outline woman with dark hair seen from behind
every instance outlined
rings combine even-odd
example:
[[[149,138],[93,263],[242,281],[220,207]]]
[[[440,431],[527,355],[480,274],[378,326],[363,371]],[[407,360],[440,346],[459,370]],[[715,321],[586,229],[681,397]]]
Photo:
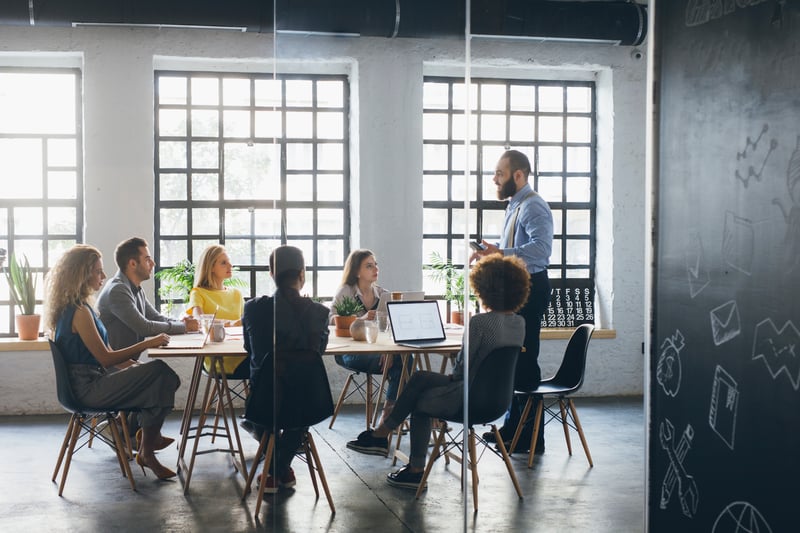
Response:
[[[47,275],[45,301],[45,326],[66,359],[73,393],[82,404],[88,407],[101,407],[112,405],[121,409],[138,409],[142,431],[136,461],[143,470],[149,467],[159,479],[171,478],[177,474],[157,461],[155,451],[165,448],[175,440],[161,435],[161,428],[168,413],[173,409],[175,392],[180,384],[177,374],[162,360],[140,363],[130,358],[146,349],[162,346],[168,343],[169,337],[164,333],[119,350],[109,348],[106,329],[93,309],[93,296],[101,287],[106,277],[100,252],[93,245],[77,244],[63,254]]]
[[[245,347],[250,356],[250,375],[252,387],[246,414],[249,418],[241,423],[255,438],[260,439],[264,432],[273,430],[258,424],[257,420],[274,420],[272,414],[263,412],[271,408],[273,372],[276,351],[314,351],[321,355],[326,350],[328,339],[328,310],[325,306],[299,294],[305,283],[305,264],[301,250],[292,246],[278,246],[269,257],[270,273],[275,282],[276,290],[272,296],[262,296],[251,299],[245,305],[242,321]],[[276,493],[280,487],[287,488],[295,486],[296,481],[291,462],[308,428],[275,428],[281,430],[276,442],[275,459],[271,462],[265,487],[265,493]],[[253,398],[262,397],[256,389],[264,387],[271,391],[264,405],[252,402]],[[310,402],[314,391],[308,392]],[[323,393],[330,395],[329,389]]]
[[[376,429],[362,432],[355,441],[348,442],[346,447],[362,453],[371,454],[388,449],[388,436],[411,414],[410,463],[396,472],[388,474],[387,481],[391,485],[416,490],[421,482],[431,430],[431,419],[422,413],[445,410],[454,417],[463,407],[463,363],[464,351],[463,344],[451,375],[420,371],[414,373],[398,399],[393,410],[384,423]],[[530,289],[530,278],[521,259],[514,256],[495,254],[481,259],[470,271],[470,284],[486,312],[479,313],[470,320],[469,335],[469,384],[473,381],[482,361],[495,349],[508,346],[521,347],[525,337],[525,322],[516,312],[527,301]]]

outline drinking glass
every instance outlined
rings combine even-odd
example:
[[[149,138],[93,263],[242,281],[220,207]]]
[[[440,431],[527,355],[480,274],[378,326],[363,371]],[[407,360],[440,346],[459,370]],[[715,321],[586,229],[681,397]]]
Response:
[[[365,334],[366,342],[371,344],[377,342],[378,332],[378,323],[373,320],[365,320],[364,322]]]
[[[378,328],[379,332],[384,332],[388,331],[389,327],[389,319],[387,311],[376,311],[376,320],[378,324]]]

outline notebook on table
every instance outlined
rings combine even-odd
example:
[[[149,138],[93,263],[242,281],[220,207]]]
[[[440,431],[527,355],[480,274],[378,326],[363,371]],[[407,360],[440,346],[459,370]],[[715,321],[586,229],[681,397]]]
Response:
[[[189,333],[176,336],[171,336],[168,344],[160,347],[164,349],[200,349],[204,347],[208,340],[211,329],[211,327],[207,327],[205,334],[197,333]],[[210,322],[212,324],[217,314],[215,312]]]
[[[389,301],[387,306],[394,342],[399,345],[422,349],[451,346],[460,346],[460,340],[447,339],[439,310],[438,302],[434,300],[421,301]]]

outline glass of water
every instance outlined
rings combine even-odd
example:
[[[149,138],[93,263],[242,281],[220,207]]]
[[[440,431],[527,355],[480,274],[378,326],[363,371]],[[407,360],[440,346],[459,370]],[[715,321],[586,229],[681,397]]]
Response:
[[[378,335],[378,322],[373,320],[365,320],[364,322],[366,343],[375,343],[377,339]]]

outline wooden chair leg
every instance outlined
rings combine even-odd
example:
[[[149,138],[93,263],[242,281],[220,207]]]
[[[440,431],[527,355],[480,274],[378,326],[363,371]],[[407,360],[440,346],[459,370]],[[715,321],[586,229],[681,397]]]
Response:
[[[478,487],[479,481],[477,465],[477,455],[475,441],[475,435],[474,428],[470,427],[469,429],[468,442],[468,467],[471,471],[473,499],[473,504],[474,512],[477,512],[478,508]],[[500,444],[503,441],[499,441]]]
[[[132,442],[130,434],[129,427],[127,420],[127,413],[124,411],[119,411],[119,417],[120,423],[122,430],[122,434],[124,441],[126,455],[129,461],[133,460],[134,458],[132,446]]]
[[[132,490],[136,490],[135,482],[131,471],[123,438],[120,434],[113,416],[109,414],[108,420],[111,430],[114,448],[124,476],[127,477],[131,486]]]
[[[340,409],[344,401],[347,396],[347,392],[353,380],[353,373],[350,373],[347,378],[336,404],[331,420],[329,424],[329,429],[332,429],[333,426]]]
[[[81,423],[84,421],[78,416],[74,414],[75,418],[75,422],[72,426],[72,434],[70,440],[63,471],[58,495],[62,496],[70,465],[72,456],[81,430]]]
[[[568,406],[572,413],[572,416],[575,422],[576,428],[578,433],[586,455],[588,461],[591,467],[593,467],[593,461],[591,455],[589,451],[587,442],[575,408],[574,403],[570,398],[568,401]]]
[[[417,500],[425,488],[428,477],[432,468],[433,464],[440,454],[440,449],[442,448],[446,434],[446,426],[443,424],[435,441],[434,447],[427,463],[419,486],[415,496]]]
[[[529,451],[528,462],[528,468],[532,468],[535,452],[535,446],[538,439],[539,431],[544,409],[544,400],[542,397],[537,404],[536,412]]]
[[[315,469],[319,474],[320,480],[331,510],[332,515],[336,513],[332,497],[322,465],[322,464],[319,458],[318,452],[313,439],[309,432],[307,435],[307,445],[313,458]]]
[[[497,448],[501,455],[506,466],[508,472],[519,498],[522,500],[523,496],[520,485],[516,476],[509,456],[496,425],[491,426],[495,435],[497,444]]]
[[[91,424],[91,429],[89,433],[89,437],[87,446],[88,448],[92,448],[95,432],[96,434],[97,421],[97,417],[92,417]]]
[[[258,492],[255,512],[255,516],[258,517],[259,515],[267,480],[269,469],[272,459],[275,443],[275,433],[270,434],[265,454],[265,458]],[[258,461],[258,456],[254,461],[253,471],[254,470]]]
[[[260,440],[258,448],[245,482],[245,485],[241,499],[243,502],[247,496],[250,493],[253,479],[255,478],[260,458],[268,444],[271,435],[265,431]]]
[[[388,373],[389,367],[384,364],[384,367],[378,391],[375,402],[374,411],[372,418],[372,426],[377,428],[378,420],[378,415],[381,410],[381,400],[384,395],[384,388],[388,381]],[[386,399],[384,397],[383,401],[385,406]]]
[[[373,383],[371,375],[365,373],[366,379],[366,391],[365,420],[366,430],[370,429],[371,416],[372,412],[373,390]]]
[[[316,499],[320,498],[319,497],[319,490],[316,476],[315,471],[315,466],[313,462],[313,458],[310,450],[311,446],[307,440],[311,437],[310,432],[306,432],[304,439],[303,448],[303,453],[309,472],[315,494]]]
[[[76,414],[72,414],[69,421],[62,444],[52,477],[51,481],[55,482],[67,450],[69,446],[73,432],[73,427],[76,422],[77,416]]]
[[[572,451],[571,440],[569,434],[568,414],[565,408],[565,404],[563,399],[559,398],[558,403],[560,412],[561,420],[569,455],[572,456]]]
[[[533,400],[533,396],[529,395],[523,410],[518,424],[513,437],[511,443],[508,453],[513,454],[523,429],[531,410]]]

